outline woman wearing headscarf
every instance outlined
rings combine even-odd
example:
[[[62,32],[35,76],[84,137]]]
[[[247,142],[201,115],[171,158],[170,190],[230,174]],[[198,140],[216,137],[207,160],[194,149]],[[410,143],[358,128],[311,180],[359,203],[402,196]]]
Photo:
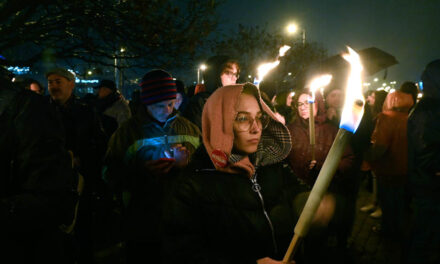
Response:
[[[293,99],[297,110],[295,121],[288,126],[289,131],[292,139],[292,148],[287,159],[295,175],[301,182],[305,183],[308,188],[306,192],[298,197],[299,201],[306,199],[313,186],[336,136],[338,128],[328,121],[326,117],[325,107],[323,99],[320,93],[316,92],[313,112],[315,123],[315,145],[313,151],[310,144],[309,129],[309,115],[310,111],[309,102],[309,91],[306,89],[297,93]],[[346,244],[346,240],[351,231],[351,228],[354,218],[355,203],[349,199],[349,190],[352,186],[354,174],[353,169],[354,155],[348,146],[339,164],[338,169],[329,187],[329,193],[336,198],[335,214],[328,229],[324,229],[317,233],[314,239],[309,239],[310,244],[312,244],[315,251],[311,254],[306,253],[313,263],[316,261],[315,257],[319,257],[325,259],[324,255],[316,254],[316,249],[320,246],[322,250],[326,250],[325,239],[329,230],[336,234],[338,248],[345,248]],[[312,150],[314,153],[314,159],[312,159]]]
[[[276,119],[273,113],[263,101],[257,88],[251,84],[242,84],[223,87],[215,91],[206,102],[202,117],[202,132],[204,147],[199,148],[164,209],[164,229],[167,233],[164,239],[164,263],[279,263],[287,249],[297,218],[293,202],[294,198],[302,189],[289,169],[282,162],[290,152],[291,140],[287,128]],[[326,222],[332,206],[323,202],[319,210],[316,219]]]

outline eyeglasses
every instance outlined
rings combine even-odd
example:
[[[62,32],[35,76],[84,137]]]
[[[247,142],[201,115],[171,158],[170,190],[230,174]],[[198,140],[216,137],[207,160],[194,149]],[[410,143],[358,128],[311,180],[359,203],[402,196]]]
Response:
[[[238,131],[243,132],[249,131],[252,127],[255,121],[259,129],[264,129],[268,126],[269,122],[270,119],[268,115],[264,114],[261,114],[257,115],[254,119],[250,114],[244,113],[238,113],[236,119],[235,117],[235,122],[237,126]]]
[[[238,79],[239,78],[239,74],[238,72],[234,72],[227,70],[226,70],[221,74],[224,74],[228,76],[229,78],[233,78],[234,77]]]
[[[309,107],[307,106],[309,106],[309,102],[307,101],[303,102],[298,102],[296,103],[296,107],[299,108],[303,106]]]

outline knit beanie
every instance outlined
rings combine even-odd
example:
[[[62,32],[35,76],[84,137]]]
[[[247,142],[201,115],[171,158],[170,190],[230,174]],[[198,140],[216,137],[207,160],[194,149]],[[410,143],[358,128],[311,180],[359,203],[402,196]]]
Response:
[[[141,93],[140,97],[143,104],[148,105],[154,104],[163,101],[169,100],[176,99],[177,91],[177,87],[175,81],[169,73],[163,70],[157,69],[149,72],[144,75],[140,84],[141,89]]]

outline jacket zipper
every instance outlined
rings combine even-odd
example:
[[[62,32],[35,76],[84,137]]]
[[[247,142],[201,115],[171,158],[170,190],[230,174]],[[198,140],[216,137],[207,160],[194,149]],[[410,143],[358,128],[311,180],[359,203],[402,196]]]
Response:
[[[250,179],[252,183],[252,187],[253,191],[257,193],[260,200],[262,206],[263,212],[267,220],[271,230],[273,246],[274,246],[274,251],[276,255],[277,253],[277,244],[276,242],[274,228],[272,223],[266,210],[263,197],[261,193],[261,186],[258,184],[257,179],[257,174],[255,171],[255,173],[251,179]]]
[[[265,208],[264,200],[262,195],[260,191],[261,191],[261,186],[258,184],[257,179],[257,174],[256,171],[251,179],[250,178],[252,185],[252,190],[257,193],[262,206],[263,212],[271,230],[272,240],[273,245],[274,249],[274,253],[277,254],[278,251],[275,236],[274,228],[269,216]],[[216,171],[216,169],[196,169],[196,172],[207,171]]]

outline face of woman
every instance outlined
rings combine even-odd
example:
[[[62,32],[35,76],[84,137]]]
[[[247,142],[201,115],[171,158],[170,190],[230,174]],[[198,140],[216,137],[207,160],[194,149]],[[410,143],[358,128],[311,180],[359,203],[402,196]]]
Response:
[[[328,106],[333,108],[340,109],[343,107],[343,102],[344,96],[341,90],[339,89],[335,89],[329,93],[326,97],[326,99],[325,99]]]
[[[375,94],[374,92],[369,95],[368,96],[366,102],[367,100],[368,105],[373,106],[374,106],[375,100]]]
[[[307,94],[301,94],[298,99],[297,105],[299,116],[304,119],[308,119],[309,117],[309,102],[308,104],[309,95]],[[315,102],[314,107],[314,115],[316,118],[317,112],[317,105]]]
[[[263,119],[268,116],[264,116],[255,97],[251,95],[247,94],[241,94],[239,100],[236,119],[235,119],[233,127],[234,133],[234,141],[233,145],[235,150],[243,154],[247,154],[248,155],[256,152],[259,142],[261,138],[262,131],[265,121],[264,123]]]

